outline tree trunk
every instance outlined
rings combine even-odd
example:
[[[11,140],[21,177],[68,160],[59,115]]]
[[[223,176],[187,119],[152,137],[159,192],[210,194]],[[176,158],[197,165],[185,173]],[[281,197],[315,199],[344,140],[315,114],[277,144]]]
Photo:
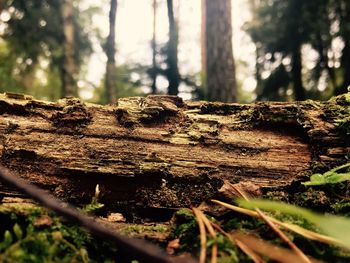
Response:
[[[210,0],[206,0],[206,77],[208,92],[208,99],[212,101],[233,102],[237,101],[237,88],[235,72],[235,66],[232,47],[232,28],[231,5],[231,0],[220,0],[214,1]]]
[[[169,40],[167,44],[167,68],[166,73],[168,81],[169,81],[168,92],[169,95],[178,95],[178,89],[180,80],[180,76],[178,68],[178,34],[174,15],[174,11],[173,0],[167,0],[168,17],[169,23]]]
[[[286,186],[297,180],[305,179],[313,172],[323,172],[346,161],[346,155],[350,153],[350,138],[343,130],[350,123],[339,125],[338,121],[343,120],[350,109],[350,93],[326,102],[274,103],[259,103],[248,105],[201,102],[184,102],[176,96],[150,96],[119,99],[116,106],[103,106],[83,103],[77,99],[69,98],[54,103],[35,100],[27,96],[9,93],[0,95],[1,163],[22,177],[50,191],[59,197],[76,204],[87,203],[94,194],[95,186],[99,184],[101,191],[101,201],[109,208],[119,209],[164,208],[170,209],[195,205],[216,195],[225,180],[233,182],[250,182],[263,189]],[[0,185],[0,195],[15,196],[14,190]]]
[[[156,82],[157,78],[157,68],[156,57],[157,53],[156,46],[156,31],[157,13],[157,0],[153,0],[153,33],[151,46],[152,48],[152,72],[151,70],[152,87],[151,85],[152,94],[156,94],[157,92]]]
[[[115,28],[116,18],[117,4],[117,0],[111,0],[110,6],[109,21],[109,34],[107,39],[106,48],[107,62],[106,67],[105,90],[105,98],[106,102],[110,103],[114,103],[116,99],[116,76],[115,53],[116,53],[115,46]]]
[[[261,43],[257,42],[259,43],[255,43],[255,49],[256,47],[255,54],[255,74],[256,84],[256,88],[255,88],[257,96],[257,100],[259,100],[259,96],[260,96],[262,92],[261,90],[262,84],[261,73],[263,66],[259,62],[259,58],[260,58],[264,55],[262,51],[261,44]],[[249,6],[252,17],[252,21],[256,21],[257,19],[258,5],[257,0],[249,0]]]
[[[296,100],[300,101],[305,100],[305,91],[302,82],[302,64],[301,49],[301,45],[300,45],[296,43],[293,48],[292,53],[292,71],[291,69],[292,74],[292,78],[294,90],[294,95]]]
[[[350,35],[350,4],[346,1],[338,1],[336,4],[336,8],[339,18],[340,34],[344,42],[344,47],[342,50],[341,64],[342,76],[342,82],[340,86],[336,89],[334,93],[338,95],[339,94],[346,93],[348,88],[350,84],[350,39],[349,41]]]
[[[201,70],[204,77],[206,73],[206,5],[206,0],[201,0],[201,40],[200,38],[201,44]]]
[[[4,0],[0,0],[0,14],[1,14],[4,8],[5,1]]]
[[[291,72],[294,91],[294,96],[295,100],[302,101],[300,100],[305,100],[305,90],[303,86],[302,79],[302,55],[301,50],[303,42],[302,30],[303,26],[301,16],[300,7],[304,8],[305,1],[300,0],[290,1],[290,4],[288,14],[292,20],[294,18],[294,22],[289,25],[289,28],[292,33],[293,38],[291,40],[290,47],[291,61],[292,65]]]
[[[347,39],[343,42],[345,42],[345,45],[343,49],[342,59],[342,63],[341,64],[343,73],[342,80],[342,84],[339,89],[338,88],[335,92],[335,94],[339,94],[346,93],[348,90],[349,85],[350,87],[350,40],[348,39]]]
[[[61,11],[64,41],[63,39],[63,56],[62,79],[62,96],[76,96],[77,94],[75,77],[76,71],[76,65],[74,55],[75,46],[74,34],[75,34],[74,30],[74,26],[73,15],[74,9],[72,1],[64,0],[61,5]]]

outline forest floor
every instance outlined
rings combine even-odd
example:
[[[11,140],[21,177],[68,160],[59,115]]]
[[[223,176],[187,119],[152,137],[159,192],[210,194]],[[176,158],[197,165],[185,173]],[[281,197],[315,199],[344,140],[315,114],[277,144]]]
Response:
[[[217,197],[222,201],[212,200],[202,204],[197,208],[185,208],[175,211],[172,216],[166,219],[155,216],[133,219],[133,222],[128,222],[121,213],[110,213],[94,198],[91,204],[80,209],[83,213],[93,215],[98,218],[98,222],[123,235],[134,238],[141,238],[158,245],[170,255],[182,258],[191,256],[206,262],[349,262],[350,258],[349,241],[349,229],[341,229],[340,237],[337,223],[339,218],[326,218],[330,228],[324,228],[321,218],[315,220],[310,216],[311,210],[323,215],[341,215],[343,219],[350,216],[350,184],[345,181],[332,184],[305,186],[299,182],[278,191],[270,190],[263,193],[264,200],[278,201],[276,203],[258,204],[248,196],[254,197],[254,185],[225,183]],[[91,234],[79,226],[34,203],[31,199],[11,198],[3,198],[0,207],[1,236],[0,249],[0,262],[143,262],[128,258],[113,244]],[[349,164],[339,169],[333,175],[350,175]],[[306,208],[306,211],[293,210],[288,204]],[[284,236],[280,235],[277,230],[271,227],[271,223],[283,230]],[[350,225],[350,219],[346,219],[345,227]],[[265,212],[261,212],[257,207],[263,208]],[[287,237],[290,243],[286,242]]]

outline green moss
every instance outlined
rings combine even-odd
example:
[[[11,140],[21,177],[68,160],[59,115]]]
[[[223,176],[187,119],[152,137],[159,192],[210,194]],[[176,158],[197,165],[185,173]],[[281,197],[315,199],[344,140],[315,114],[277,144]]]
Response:
[[[255,229],[264,226],[264,223],[260,220],[254,218],[242,216],[234,216],[233,218],[228,220],[224,225],[224,230],[228,232],[233,231],[231,230],[244,229],[250,230]]]
[[[198,239],[199,232],[197,222],[194,216],[191,211],[192,210],[186,209],[180,209],[175,215],[175,223],[174,227],[173,232],[174,237],[179,238],[181,246],[180,250],[185,251],[190,251],[194,253],[198,253],[200,247],[199,238]]]
[[[226,263],[242,262],[243,257],[239,258],[238,248],[228,239],[229,238],[222,236],[224,235],[219,234],[216,241],[218,246],[218,252],[219,250],[218,257],[218,262],[221,263]]]
[[[151,232],[166,233],[169,229],[166,227],[162,225],[149,225],[151,226],[145,225],[131,225],[121,230],[122,233],[128,236],[131,236],[135,234],[138,234],[146,232]]]
[[[350,136],[350,92],[347,93],[336,97],[329,101],[330,102],[325,110],[326,115],[327,115],[333,118],[335,126],[337,126],[339,130],[345,134],[346,136]]]
[[[64,221],[60,218],[51,213],[49,214],[43,209],[39,208],[31,209],[26,209],[19,205],[10,207],[0,206],[0,214],[2,226],[2,234],[0,237],[0,262],[18,263],[25,262],[101,262],[108,260],[113,263],[117,249],[104,241],[93,238],[89,233],[77,226]]]
[[[178,210],[175,214],[176,219],[179,221],[179,220],[183,221],[182,220],[186,221],[193,220],[194,218],[194,216],[191,210],[186,208],[185,208]]]

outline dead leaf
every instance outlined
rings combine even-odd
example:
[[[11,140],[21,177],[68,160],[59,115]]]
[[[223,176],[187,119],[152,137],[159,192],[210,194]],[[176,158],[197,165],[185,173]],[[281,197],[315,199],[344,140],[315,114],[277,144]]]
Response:
[[[47,215],[42,215],[38,217],[37,217],[34,222],[33,225],[36,227],[49,226],[53,224],[53,222],[52,218]]]
[[[120,213],[112,213],[108,215],[107,220],[107,221],[112,222],[126,222],[126,218]]]
[[[172,255],[176,252],[174,251],[180,248],[180,239],[176,238],[178,239],[176,239],[169,241],[168,245],[167,246],[166,250],[168,254]]]

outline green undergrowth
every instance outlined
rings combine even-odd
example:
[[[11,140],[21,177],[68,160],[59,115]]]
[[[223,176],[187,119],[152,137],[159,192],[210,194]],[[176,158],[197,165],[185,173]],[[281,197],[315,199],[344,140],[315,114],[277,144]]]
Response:
[[[66,221],[52,213],[48,212],[44,209],[36,207],[30,208],[24,208],[20,205],[14,206],[0,206],[0,218],[2,227],[0,229],[0,262],[16,263],[27,262],[39,263],[54,262],[114,262],[117,251],[117,249],[106,242],[97,238],[93,238],[90,234],[81,228]]]
[[[239,231],[245,234],[250,234],[275,245],[285,248],[289,248],[261,219],[252,218],[233,212],[231,212],[215,222],[224,230],[228,233]],[[331,245],[325,244],[307,239],[297,234],[285,232],[290,239],[306,254],[315,258],[328,262],[350,262],[350,252],[342,248]],[[179,252],[190,252],[198,257],[200,252],[200,243],[198,225],[195,217],[191,213],[189,209],[185,211],[179,211],[176,215],[176,225],[174,228],[174,237],[179,238],[181,246]],[[218,262],[252,262],[252,260],[244,253],[228,238],[218,232],[217,241],[219,250],[218,257]],[[319,227],[300,217],[276,212],[267,214],[283,222],[295,224],[307,229],[319,232]],[[215,241],[208,236],[207,247],[207,258],[210,258],[210,250]],[[268,259],[263,257],[268,262],[273,262]]]
[[[301,184],[300,182],[277,191],[271,190],[264,192],[263,198],[267,201],[254,203],[249,208],[259,207],[264,210],[267,215],[283,222],[299,226],[305,229],[331,237],[344,242],[350,246],[350,184],[347,178],[350,165],[343,165],[324,174],[315,176],[309,181],[319,183]],[[231,211],[212,218],[209,210],[205,215],[228,233],[240,232],[249,235],[254,235],[260,239],[283,248],[290,249],[263,220]],[[307,255],[325,262],[350,262],[350,251],[337,245],[331,245],[311,240],[290,231],[283,232]],[[181,246],[178,253],[189,251],[198,257],[200,252],[200,235],[197,220],[190,209],[184,209],[176,212],[173,238],[179,238]],[[219,255],[218,262],[251,262],[253,261],[225,236],[217,232],[218,236],[217,241],[219,248]],[[207,258],[210,258],[211,245],[216,242],[207,234]],[[236,200],[232,200],[228,203],[237,205]],[[273,262],[266,258],[262,257],[268,262]]]
[[[180,209],[175,215],[175,221],[173,233],[173,238],[180,238],[180,248],[178,253],[189,252],[197,257],[198,257],[200,249],[199,232],[197,223],[196,219],[192,213],[190,209]],[[218,245],[218,249],[219,263],[238,262],[242,262],[248,258],[243,254],[239,253],[237,247],[230,242],[227,238],[220,234],[218,234],[216,241]],[[206,246],[210,249],[215,242],[214,240],[209,238]],[[210,218],[212,220],[216,222],[216,219]]]

